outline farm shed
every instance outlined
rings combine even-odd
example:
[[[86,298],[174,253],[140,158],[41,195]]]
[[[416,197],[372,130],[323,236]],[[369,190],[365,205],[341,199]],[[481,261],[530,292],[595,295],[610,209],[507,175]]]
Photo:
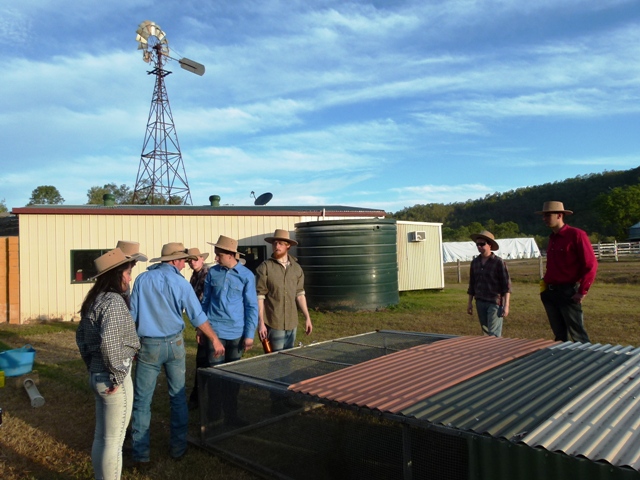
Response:
[[[272,477],[309,480],[329,478],[476,480],[623,480],[640,479],[640,432],[636,426],[640,415],[640,349],[620,346],[507,338],[439,335],[415,332],[377,331],[256,357],[199,371],[202,405],[224,381],[240,384],[239,413],[248,425],[236,430],[201,410],[201,437],[191,441]]]
[[[76,206],[54,205],[37,205],[12,209],[18,219],[19,231],[16,248],[12,249],[10,257],[17,260],[18,270],[12,272],[16,286],[12,291],[19,292],[19,309],[14,305],[5,320],[14,323],[23,323],[36,319],[79,320],[78,313],[82,301],[92,284],[88,280],[94,273],[93,259],[115,246],[118,240],[131,240],[140,242],[140,249],[150,258],[157,257],[163,244],[173,241],[181,242],[187,247],[197,247],[204,251],[212,251],[207,242],[215,242],[220,234],[239,239],[240,249],[245,253],[248,267],[254,268],[272,253],[263,239],[279,228],[287,229],[294,235],[296,223],[327,220],[350,220],[384,218],[385,212],[381,210],[343,206],[204,206],[90,205]],[[147,268],[150,264],[142,262],[133,269],[133,278]],[[191,269],[185,268],[182,273],[189,279]],[[0,272],[4,279],[8,272]],[[295,246],[291,254],[296,255]]]
[[[442,249],[442,223],[436,223],[402,221],[397,221],[398,276],[399,291],[430,289],[444,289],[444,275]]]

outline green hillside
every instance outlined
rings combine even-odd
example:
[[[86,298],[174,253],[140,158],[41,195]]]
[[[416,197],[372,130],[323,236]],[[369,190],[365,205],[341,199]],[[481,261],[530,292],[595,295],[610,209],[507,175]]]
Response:
[[[640,199],[636,196],[640,189],[640,167],[624,171],[606,171],[602,173],[585,175],[561,181],[488,195],[482,199],[448,204],[423,204],[403,209],[391,215],[394,219],[443,223],[443,236],[445,240],[465,240],[480,227],[494,231],[498,237],[515,236],[533,236],[539,239],[549,236],[549,231],[535,211],[539,211],[545,201],[552,200],[562,201],[567,209],[575,211],[573,215],[567,219],[569,224],[586,230],[594,241],[608,239],[626,240],[626,229],[632,224],[640,221],[640,217],[633,219],[640,207]],[[634,196],[629,204],[614,199],[612,194],[621,192],[629,196],[631,191]],[[617,208],[620,212],[611,212],[611,208]],[[614,218],[622,218],[618,222],[610,221]],[[608,199],[609,211],[605,208]],[[621,221],[630,225],[620,225]]]

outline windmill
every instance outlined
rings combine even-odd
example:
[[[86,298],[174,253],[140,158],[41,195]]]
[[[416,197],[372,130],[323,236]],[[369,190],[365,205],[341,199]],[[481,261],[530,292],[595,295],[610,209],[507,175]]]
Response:
[[[197,62],[184,58],[178,60],[169,56],[170,52],[165,32],[156,23],[149,21],[144,21],[138,26],[136,38],[138,49],[143,51],[143,60],[155,67],[147,73],[156,77],[149,115],[133,197],[133,204],[179,204],[190,205],[192,201],[174,122],[164,80],[166,76],[173,73],[162,68],[168,60],[177,60],[182,68],[200,76],[204,74],[205,67]]]

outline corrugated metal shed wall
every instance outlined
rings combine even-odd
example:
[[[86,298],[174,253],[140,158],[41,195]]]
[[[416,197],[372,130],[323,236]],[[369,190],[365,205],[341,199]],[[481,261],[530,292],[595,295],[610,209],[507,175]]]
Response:
[[[162,245],[172,241],[183,242],[187,248],[196,246],[202,250],[212,252],[212,247],[205,242],[215,242],[221,233],[239,240],[239,245],[264,245],[264,238],[272,234],[279,227],[295,232],[294,223],[319,220],[317,216],[245,216],[151,215],[96,215],[32,214],[21,213],[19,217],[20,223],[20,311],[21,323],[37,318],[70,320],[76,317],[82,301],[92,284],[71,284],[70,279],[71,262],[70,251],[77,249],[102,249],[115,247],[118,240],[132,240],[140,242],[142,252],[150,258],[159,256]],[[133,271],[133,277],[145,270],[149,263],[139,263]],[[182,272],[188,279],[191,271],[187,266]],[[332,220],[355,217],[327,217]]]
[[[444,289],[444,273],[442,251],[442,235],[440,223],[411,222],[407,221],[397,221],[397,234],[398,275],[399,291],[430,289]],[[410,233],[415,231],[425,231],[426,237],[424,241],[410,241]]]

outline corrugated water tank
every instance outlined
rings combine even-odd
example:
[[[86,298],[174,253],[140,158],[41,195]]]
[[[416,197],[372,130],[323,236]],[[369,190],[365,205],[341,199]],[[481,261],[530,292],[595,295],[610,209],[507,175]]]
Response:
[[[399,303],[397,249],[397,227],[394,219],[360,219],[305,222],[296,224],[297,258],[305,273],[305,289],[307,302],[310,308],[317,308],[323,310],[373,310]]]

